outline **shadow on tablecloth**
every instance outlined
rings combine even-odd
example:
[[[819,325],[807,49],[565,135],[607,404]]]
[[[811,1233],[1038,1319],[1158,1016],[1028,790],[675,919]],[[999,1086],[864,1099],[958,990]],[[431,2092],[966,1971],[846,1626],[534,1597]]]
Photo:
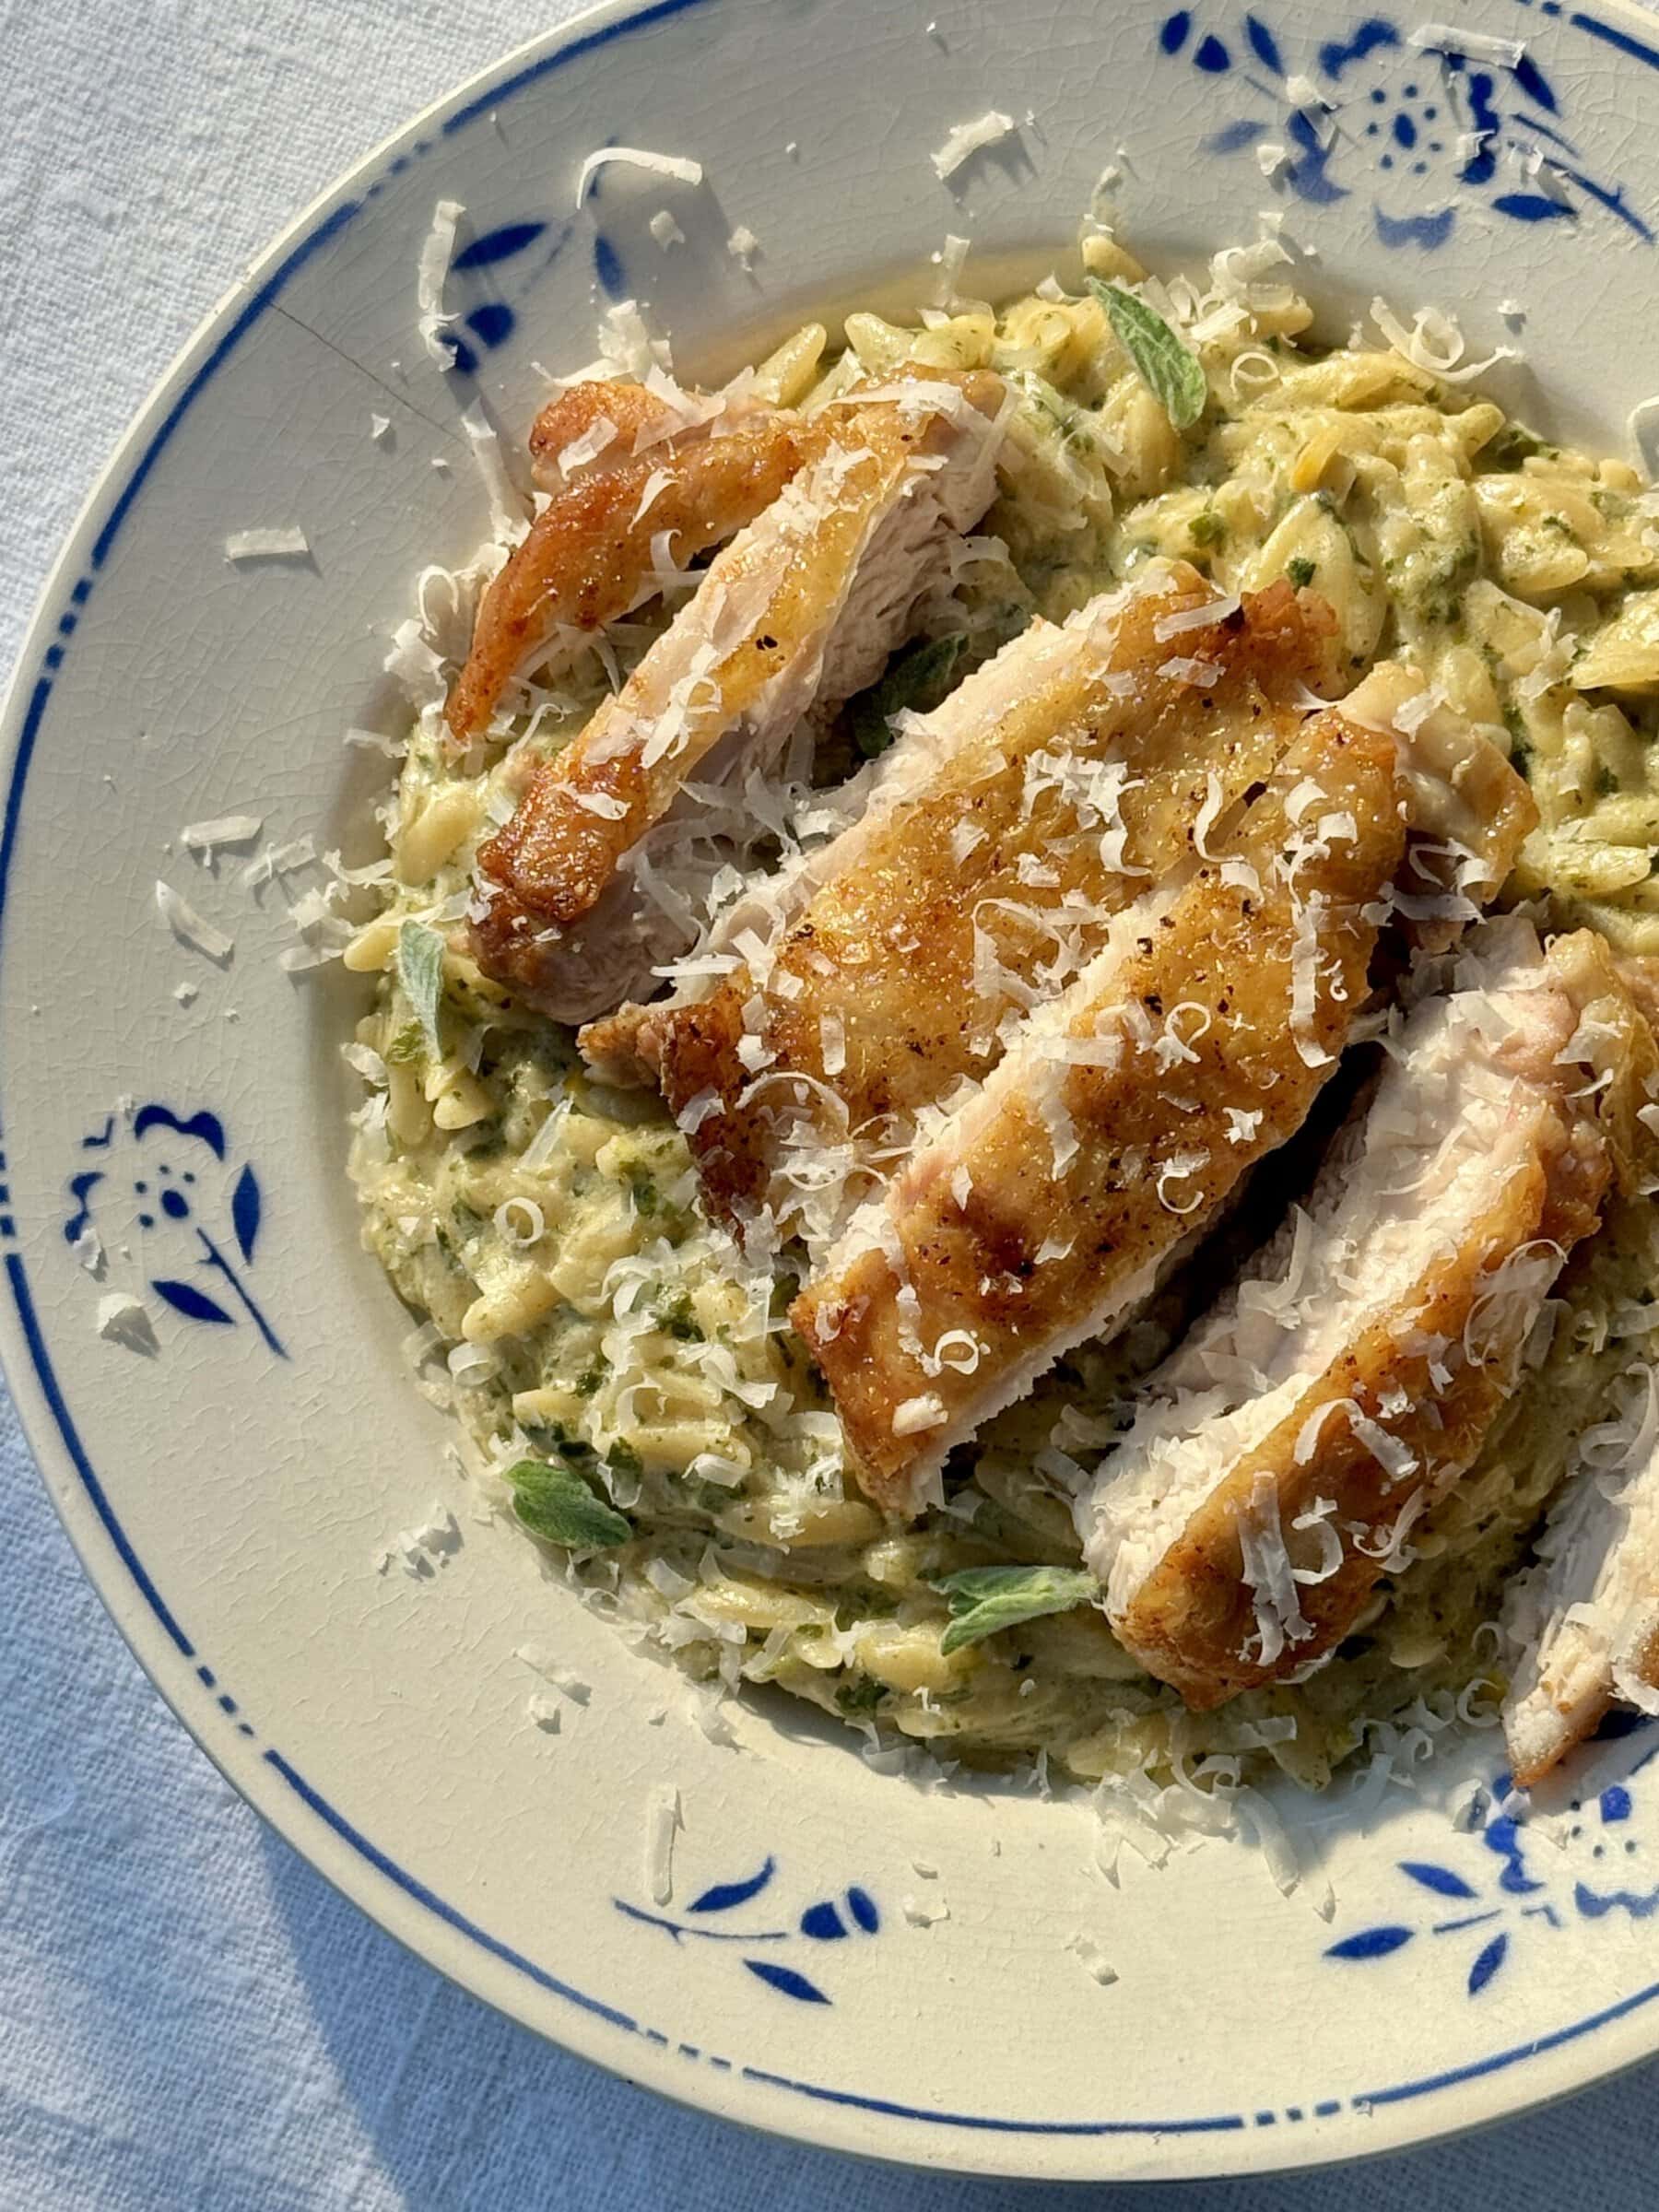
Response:
[[[268,1831],[262,1836],[271,1891],[342,2088],[354,2101],[391,2187],[410,2212],[764,2212],[824,2206],[839,2212],[993,2212],[1038,2201],[1031,2185],[904,2171],[800,2147],[695,2114],[553,2048],[443,1981],[367,1920]],[[1489,2203],[1518,2212],[1585,2204],[1640,2206],[1659,2198],[1659,2066],[1650,2067],[1519,2122],[1441,2147],[1292,2179],[1226,2181],[1163,2190],[1156,2199],[1195,2212],[1457,2212]],[[1154,2203],[1142,2188],[1053,2189],[1051,2197],[1101,2207]],[[379,2207],[385,2200],[366,2172],[360,2202]]]

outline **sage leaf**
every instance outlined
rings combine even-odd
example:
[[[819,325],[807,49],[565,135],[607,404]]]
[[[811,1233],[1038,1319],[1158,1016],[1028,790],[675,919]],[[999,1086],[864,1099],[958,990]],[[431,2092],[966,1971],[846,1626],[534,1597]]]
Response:
[[[505,1478],[513,1491],[514,1509],[520,1521],[537,1536],[573,1550],[605,1548],[629,1541],[633,1532],[627,1518],[598,1495],[574,1468],[526,1458],[507,1470]]]
[[[441,1001],[445,944],[441,935],[425,924],[410,920],[402,924],[395,954],[398,982],[416,1016],[432,1059],[441,1058],[438,1014]]]
[[[1089,277],[1090,288],[1104,309],[1117,338],[1128,353],[1139,377],[1162,406],[1175,429],[1185,429],[1198,421],[1207,402],[1207,383],[1202,366],[1157,312],[1122,288]]]
[[[946,1655],[1003,1630],[1032,1618],[1069,1610],[1100,1595],[1101,1586],[1092,1572],[1050,1565],[994,1566],[962,1570],[933,1585],[948,1600],[951,1618],[940,1643]]]
[[[889,720],[902,711],[926,711],[940,703],[949,687],[949,677],[964,641],[959,634],[919,642],[896,655],[881,679],[848,704],[851,734],[862,758],[875,759],[894,742]]]

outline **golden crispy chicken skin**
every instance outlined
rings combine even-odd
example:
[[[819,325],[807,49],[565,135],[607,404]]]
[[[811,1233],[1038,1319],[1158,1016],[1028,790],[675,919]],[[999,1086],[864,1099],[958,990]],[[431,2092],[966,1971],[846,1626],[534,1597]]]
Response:
[[[880,672],[947,536],[982,513],[994,486],[994,435],[1005,389],[988,371],[900,373],[870,396],[818,416],[790,450],[800,465],[782,490],[712,562],[688,605],[571,746],[534,772],[512,821],[479,852],[474,945],[485,971],[561,1018],[584,1018],[616,1004],[615,967],[590,959],[598,934],[615,949],[625,933],[637,942],[629,982],[646,986],[653,964],[683,947],[683,935],[619,878],[625,860],[680,799],[688,781],[719,747],[716,772],[773,759],[814,708],[849,697]],[[746,438],[743,429],[692,449],[688,466],[705,471]],[[610,500],[625,471],[590,488]],[[638,527],[664,527],[654,509]]]
[[[817,890],[769,946],[763,982],[746,964],[699,1004],[648,1010],[636,1026],[639,1053],[654,1064],[673,1111],[705,1101],[690,1139],[709,1202],[737,1222],[766,1206],[788,1213],[788,1185],[773,1176],[806,1151],[849,1137],[877,1159],[902,1146],[909,1120],[966,1076],[984,1076],[1001,1055],[1008,1026],[1030,1005],[1061,990],[1103,945],[1112,916],[1225,828],[1294,738],[1333,624],[1324,603],[1283,585],[1234,605],[1184,563],[1165,567],[1120,605],[1060,630],[1036,625],[895,747],[861,817],[812,864]],[[1192,622],[1208,606],[1219,618]]]
[[[1379,903],[1405,849],[1394,743],[1328,712],[1315,718],[1233,832],[1186,882],[1150,893],[1119,918],[1110,944],[1061,998],[1031,1018],[976,1097],[909,1156],[887,1194],[855,1217],[838,1249],[795,1300],[791,1318],[826,1372],[865,1490],[887,1508],[913,1512],[948,1449],[1027,1390],[1065,1348],[1124,1325],[1178,1246],[1208,1220],[1251,1165],[1296,1131],[1335,1064],[1366,994]]]
[[[663,542],[677,567],[735,534],[773,500],[804,458],[810,438],[797,419],[778,414],[740,418],[730,429],[653,447],[636,456],[622,437],[558,490],[483,594],[471,648],[449,696],[447,716],[453,742],[465,746],[484,732],[507,686],[552,644],[562,628],[590,635],[629,611],[648,590],[656,568],[653,541]],[[572,434],[540,463],[542,475],[551,474],[558,456],[602,413],[647,427],[664,403],[621,399],[635,387],[592,384],[573,388],[544,412],[536,429],[559,408]]]
[[[533,424],[528,441],[533,478],[541,489],[557,494],[579,476],[589,478],[627,465],[639,451],[673,441],[681,419],[667,401],[641,383],[595,379],[568,386],[548,402]],[[582,455],[579,462],[571,459],[573,450]]]

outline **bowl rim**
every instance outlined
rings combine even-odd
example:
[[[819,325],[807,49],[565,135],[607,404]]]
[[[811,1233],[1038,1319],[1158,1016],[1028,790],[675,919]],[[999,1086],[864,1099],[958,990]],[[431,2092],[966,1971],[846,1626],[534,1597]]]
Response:
[[[1305,2170],[1445,2139],[1551,2103],[1659,2054],[1659,1980],[1568,2026],[1424,2078],[1330,2103],[1173,2121],[1035,2121],[919,2107],[808,2082],[682,2044],[544,1970],[480,1927],[391,1859],[274,1750],[210,1733],[194,1692],[216,1686],[135,1551],[82,1444],[53,1365],[9,1214],[0,1210],[7,1300],[0,1300],[0,1359],[32,1458],[86,1574],[150,1683],[221,1775],[282,1840],[372,1921],[450,1981],[561,2048],[689,2108],[771,2134],[890,2164],[1052,2180],[1194,2179]],[[365,209],[391,174],[584,53],[669,18],[734,0],[599,0],[554,30],[527,41],[423,109],[339,174],[277,235],[186,339],[141,405],[91,487],[35,601],[0,709],[0,978],[4,972],[6,907],[28,773],[64,654],[58,613],[81,606],[153,464],[201,390],[302,266]],[[1659,71],[1653,17],[1635,0],[1595,0],[1601,20],[1575,9],[1570,25]],[[1350,2109],[1371,2115],[1367,2130],[1285,2127],[1278,2121],[1326,2120]],[[921,2135],[870,2137],[869,2122],[898,2120],[937,2131],[930,2147]],[[1041,2178],[1016,2147],[1045,2145]],[[1543,2075],[1515,2073],[1522,2059],[1551,2059]],[[551,1994],[563,2002],[556,2025],[536,1999]],[[1434,2101],[1450,2088],[1465,2092],[1456,2106]]]

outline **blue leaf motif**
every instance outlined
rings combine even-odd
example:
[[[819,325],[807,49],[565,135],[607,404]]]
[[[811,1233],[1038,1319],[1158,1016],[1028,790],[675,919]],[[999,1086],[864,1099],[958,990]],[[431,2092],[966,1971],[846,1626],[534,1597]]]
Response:
[[[1507,1934],[1500,1933],[1486,1945],[1472,1964],[1467,1980],[1467,1990],[1470,1996],[1477,1994],[1494,1976],[1507,1954],[1509,1940]]]
[[[211,1298],[186,1282],[174,1279],[156,1279],[150,1284],[155,1292],[182,1315],[198,1322],[233,1325],[233,1316]]]
[[[1559,112],[1559,102],[1551,87],[1535,62],[1528,54],[1523,53],[1512,66],[1517,83],[1536,104],[1552,113]]]
[[[863,1888],[853,1885],[847,1892],[848,1907],[859,1927],[867,1934],[876,1934],[880,1926],[879,1913],[874,1900]]]
[[[1159,29],[1159,42],[1164,53],[1171,55],[1177,53],[1183,46],[1191,27],[1191,12],[1183,8],[1170,16]]]
[[[251,1164],[243,1167],[235,1185],[231,1200],[231,1219],[238,1245],[244,1261],[252,1262],[262,1217],[262,1201],[258,1182]]]
[[[544,234],[547,225],[536,220],[501,226],[472,241],[453,258],[451,267],[459,272],[485,267],[513,257],[526,249]]]
[[[1286,74],[1277,43],[1271,30],[1258,17],[1247,14],[1244,19],[1246,34],[1252,49],[1261,62],[1277,76],[1283,77]]]
[[[1479,1893],[1463,1877],[1447,1868],[1435,1864],[1424,1862],[1399,1862],[1399,1870],[1418,1884],[1441,1896],[1460,1899],[1473,1899]]]
[[[822,1941],[844,1939],[848,1932],[834,1902],[823,1901],[811,1906],[803,1912],[799,1924],[803,1933],[812,1939]]]
[[[1324,1955],[1329,1958],[1347,1959],[1372,1959],[1389,1955],[1409,1941],[1413,1934],[1412,1929],[1397,1924],[1385,1924],[1367,1929],[1327,1947]]]
[[[618,299],[627,288],[627,276],[620,255],[610,241],[601,233],[594,239],[593,254],[595,276],[600,285],[610,297]]]
[[[1266,126],[1248,119],[1229,124],[1205,142],[1205,150],[1218,154],[1230,154],[1253,144],[1262,137]]]
[[[724,1912],[745,1903],[759,1894],[771,1883],[776,1870],[774,1858],[769,1855],[760,1869],[747,1880],[712,1886],[703,1891],[690,1902],[688,1910],[692,1912],[706,1913]]]
[[[746,1958],[742,1963],[755,1976],[782,1994],[801,2002],[827,2005],[831,2001],[816,1984],[797,1971],[772,1961]]]
[[[1511,193],[1498,195],[1491,203],[1495,209],[1515,220],[1529,224],[1559,218],[1574,219],[1576,210],[1545,194]]]
[[[493,349],[503,344],[512,334],[515,325],[515,318],[512,309],[503,302],[487,301],[467,314],[465,322],[486,347]]]
[[[1206,34],[1193,55],[1194,65],[1203,73],[1216,75],[1226,73],[1231,67],[1231,58],[1224,42],[1213,34]]]

